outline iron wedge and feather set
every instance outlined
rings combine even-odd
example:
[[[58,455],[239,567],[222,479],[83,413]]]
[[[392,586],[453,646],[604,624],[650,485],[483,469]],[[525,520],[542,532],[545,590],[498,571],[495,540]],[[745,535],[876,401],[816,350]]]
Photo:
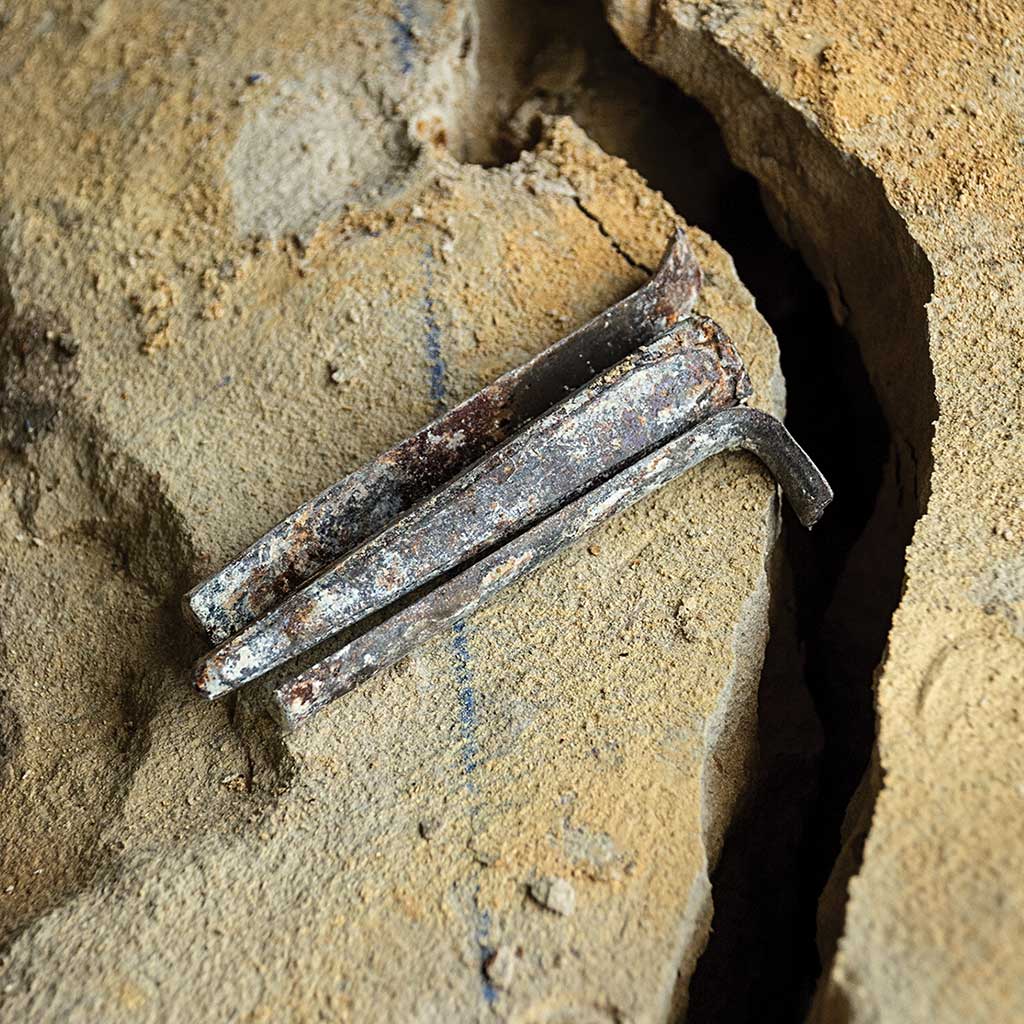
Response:
[[[715,322],[692,312],[701,284],[701,271],[682,231],[676,231],[652,280],[586,324],[307,502],[185,597],[186,614],[216,646],[195,666],[194,685],[207,698],[221,697],[343,635],[344,644],[276,685],[272,693],[286,726],[294,727],[419,645],[484,605],[597,526],[714,454],[740,448],[756,454],[774,474],[801,522],[810,528],[833,497],[822,474],[775,417],[743,406],[752,390],[745,366],[728,337]]]

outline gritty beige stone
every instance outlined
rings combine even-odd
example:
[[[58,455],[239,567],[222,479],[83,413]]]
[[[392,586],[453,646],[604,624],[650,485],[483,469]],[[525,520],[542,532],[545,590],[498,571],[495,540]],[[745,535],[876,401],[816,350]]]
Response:
[[[506,168],[458,164],[474,80],[468,4],[418,4],[415,24],[395,5],[303,3],[282,19],[279,4],[247,4],[244,19],[219,6],[187,17],[179,4],[105,2],[83,10],[19,4],[0,35],[3,211],[0,235],[4,435],[0,522],[3,684],[1,880],[3,1017],[15,1020],[661,1020],[685,1003],[685,983],[707,938],[711,908],[708,874],[750,771],[769,594],[767,563],[778,528],[775,486],[751,458],[716,459],[618,519],[492,607],[348,697],[308,728],[285,738],[263,718],[259,692],[211,706],[189,691],[186,672],[201,645],[185,631],[177,601],[194,582],[310,494],[636,287],[655,265],[676,216],[629,168],[603,154],[568,120],[551,123],[537,146]],[[709,279],[699,306],[727,328],[747,361],[761,407],[783,412],[776,344],[724,253],[697,230],[690,234]],[[537,877],[563,878],[577,896],[570,918],[536,906],[527,889]],[[514,986],[485,985],[490,951],[516,949]],[[684,639],[675,613],[686,597],[700,628]]]
[[[917,1022],[1024,1019],[1024,789],[1024,746],[1020,743],[1024,665],[1021,620],[1024,465],[1024,337],[1020,324],[1023,124],[1019,105],[1024,29],[1021,6],[1003,1],[964,6],[932,0],[878,4],[866,0],[745,3],[610,0],[609,17],[633,53],[707,104],[719,121],[734,159],[757,176],[777,210],[777,219],[830,291],[835,312],[857,337],[895,438],[888,474],[905,515],[917,519],[907,557],[904,590],[877,681],[878,757],[848,818],[850,849],[870,824],[863,863],[845,891],[856,857],[843,856],[822,913],[823,953],[833,960],[820,989],[815,1016],[822,1021]]]
[[[507,945],[500,947],[489,957],[484,966],[485,972],[489,980],[495,988],[503,990],[510,989],[514,980],[517,958],[517,954],[513,948]]]
[[[569,916],[575,911],[576,899],[575,890],[567,880],[560,878],[544,878],[530,884],[530,893],[537,902],[548,909],[563,916]]]

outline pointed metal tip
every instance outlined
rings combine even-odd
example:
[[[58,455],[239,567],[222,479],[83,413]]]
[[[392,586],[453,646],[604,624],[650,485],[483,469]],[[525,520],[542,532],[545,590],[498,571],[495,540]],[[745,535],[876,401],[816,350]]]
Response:
[[[703,285],[703,274],[684,227],[677,225],[673,230],[658,266],[649,284],[658,296],[658,312],[670,318],[669,323],[674,322],[691,312]]]

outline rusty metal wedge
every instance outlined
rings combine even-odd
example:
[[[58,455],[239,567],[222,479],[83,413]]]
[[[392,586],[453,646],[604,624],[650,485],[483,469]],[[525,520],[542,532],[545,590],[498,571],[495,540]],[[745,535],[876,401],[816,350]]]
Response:
[[[340,558],[258,620],[231,637],[199,662],[193,679],[198,690],[209,698],[221,696],[268,672],[537,522],[613,473],[705,419],[746,399],[752,391],[746,370],[733,345],[718,325],[703,316],[678,321],[663,337],[636,350],[547,411],[389,525]]]
[[[298,587],[513,434],[532,419],[640,346],[654,341],[691,312],[701,286],[701,271],[682,230],[676,230],[654,275],[645,285],[521,366],[511,370],[456,407],[301,506],[216,573],[193,588],[184,598],[185,615],[216,644],[252,623]]]

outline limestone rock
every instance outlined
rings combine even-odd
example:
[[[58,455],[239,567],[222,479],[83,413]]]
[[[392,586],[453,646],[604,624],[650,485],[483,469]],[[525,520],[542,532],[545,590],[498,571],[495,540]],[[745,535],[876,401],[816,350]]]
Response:
[[[81,18],[34,3],[19,4],[3,29],[4,211],[0,246],[5,376],[2,504],[2,877],[4,1016],[14,1020],[184,1020],[231,1012],[240,1019],[435,1020],[522,1018],[661,1020],[679,1002],[710,923],[709,869],[749,772],[768,604],[767,560],[778,528],[774,485],[749,458],[716,459],[600,531],[592,554],[576,549],[492,607],[341,702],[313,726],[285,739],[263,721],[257,694],[210,706],[188,691],[187,668],[201,646],[187,634],[176,603],[188,586],[313,492],[635,287],[658,258],[675,215],[627,166],[602,154],[567,120],[552,125],[536,149],[505,168],[458,165],[459,115],[470,89],[472,9],[462,4],[354,5],[343,19],[332,4],[248,5],[244,22],[218,7],[192,22],[173,4],[122,6],[107,0]],[[761,405],[782,412],[776,344],[722,251],[697,231],[690,232],[710,279],[699,307],[725,325],[747,361]],[[572,917],[537,912],[526,889],[538,875],[565,878],[577,895]],[[499,989],[484,967],[506,945],[516,948],[515,985]],[[689,599],[701,630],[684,640],[675,613]]]
[[[816,1015],[823,1021],[918,1022],[1024,1019],[1024,846],[1022,842],[1020,723],[1024,658],[1020,629],[1024,472],[1020,425],[1024,411],[1024,354],[1019,313],[1024,296],[1019,264],[1021,225],[1019,90],[1022,22],[1018,6],[996,2],[977,12],[934,0],[883,5],[815,0],[693,4],[610,0],[611,21],[634,54],[710,107],[736,161],[759,179],[786,234],[795,242],[830,294],[834,311],[855,335],[894,438],[882,501],[874,519],[909,540],[902,594],[876,684],[877,759],[848,816],[848,843],[822,911],[825,958],[834,957],[820,988]],[[873,565],[855,548],[852,569],[865,575],[899,571],[900,550]],[[862,866],[853,855],[870,823]],[[826,936],[841,932],[837,952]]]

